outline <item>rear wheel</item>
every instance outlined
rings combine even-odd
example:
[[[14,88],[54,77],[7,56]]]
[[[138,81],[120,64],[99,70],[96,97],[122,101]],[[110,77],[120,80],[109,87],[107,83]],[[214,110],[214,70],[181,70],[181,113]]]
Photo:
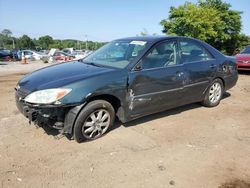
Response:
[[[202,102],[204,106],[211,107],[217,106],[220,102],[221,99],[223,95],[223,92],[224,90],[222,81],[219,79],[215,79],[210,86],[207,91],[204,99],[203,102]]]
[[[98,138],[105,134],[112,125],[114,121],[115,114],[114,109],[112,105],[106,101],[102,100],[96,100],[87,104],[80,113],[76,121],[74,128],[74,138],[77,142],[81,142],[85,140],[93,140]]]

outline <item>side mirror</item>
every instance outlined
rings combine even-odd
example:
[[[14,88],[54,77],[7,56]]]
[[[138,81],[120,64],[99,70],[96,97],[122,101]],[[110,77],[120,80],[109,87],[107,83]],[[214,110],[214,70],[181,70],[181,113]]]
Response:
[[[135,71],[140,71],[142,68],[141,64],[142,66],[142,61],[139,61],[139,63],[137,63],[135,67],[132,69]]]
[[[134,68],[135,71],[140,71],[141,69],[141,65],[139,64],[137,64]]]

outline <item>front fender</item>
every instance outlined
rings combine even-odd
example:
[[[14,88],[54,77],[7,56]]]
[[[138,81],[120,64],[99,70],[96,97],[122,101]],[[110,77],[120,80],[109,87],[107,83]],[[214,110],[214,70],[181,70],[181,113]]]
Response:
[[[67,113],[65,117],[64,124],[63,133],[68,134],[72,134],[74,125],[77,117],[78,117],[78,116],[80,112],[86,104],[86,102],[82,104],[74,107],[70,109],[68,113]]]

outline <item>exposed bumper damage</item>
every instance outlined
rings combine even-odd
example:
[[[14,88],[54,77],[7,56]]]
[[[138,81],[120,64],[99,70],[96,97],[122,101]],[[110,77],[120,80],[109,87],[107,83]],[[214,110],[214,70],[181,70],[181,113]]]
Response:
[[[24,97],[20,95],[20,92],[16,91],[15,97],[16,101],[16,105],[19,111],[31,122],[40,126],[45,125],[59,130],[60,133],[71,134],[72,130],[75,120],[83,105],[75,106],[59,106],[54,105],[40,106],[36,105],[28,104],[23,100]]]

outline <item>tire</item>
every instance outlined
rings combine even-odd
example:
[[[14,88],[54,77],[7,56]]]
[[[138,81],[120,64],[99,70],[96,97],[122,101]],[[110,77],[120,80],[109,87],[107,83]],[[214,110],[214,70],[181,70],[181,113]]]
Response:
[[[204,100],[202,102],[203,105],[207,107],[214,107],[218,105],[219,104],[224,92],[224,88],[223,83],[221,79],[215,79],[209,87],[206,92]]]
[[[76,120],[73,132],[74,139],[79,143],[83,141],[88,141],[97,139],[104,135],[113,124],[114,122],[115,116],[115,112],[113,106],[108,102],[104,100],[94,100],[96,101],[89,102],[82,110],[78,116]]]

